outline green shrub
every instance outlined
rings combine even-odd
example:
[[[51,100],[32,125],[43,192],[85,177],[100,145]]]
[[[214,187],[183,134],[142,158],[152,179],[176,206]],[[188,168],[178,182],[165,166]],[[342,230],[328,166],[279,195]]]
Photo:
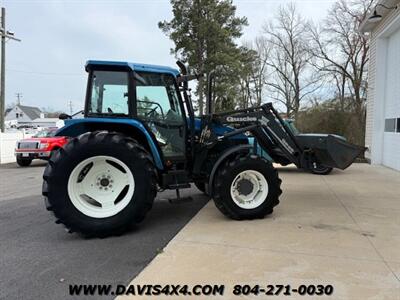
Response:
[[[365,109],[360,113],[355,112],[355,110],[351,108],[351,105],[345,105],[344,109],[337,100],[330,100],[332,101],[327,101],[321,104],[317,104],[305,109],[299,111],[296,121],[296,125],[299,130],[304,133],[328,133],[341,135],[347,138],[349,142],[359,145],[364,145],[365,131]]]

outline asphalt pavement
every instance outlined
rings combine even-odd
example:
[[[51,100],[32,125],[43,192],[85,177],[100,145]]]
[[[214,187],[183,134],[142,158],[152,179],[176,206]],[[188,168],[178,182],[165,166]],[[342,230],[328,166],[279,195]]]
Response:
[[[32,166],[23,169],[14,164],[0,166],[0,299],[72,299],[69,295],[69,284],[127,284],[151,261],[209,199],[195,188],[182,190],[182,196],[192,195],[193,201],[170,203],[166,199],[175,197],[174,191],[168,191],[158,194],[152,210],[138,229],[120,236],[103,239],[85,239],[78,235],[67,233],[62,226],[54,223],[54,217],[45,209],[41,193],[42,174],[46,162],[34,162]],[[101,299],[107,299],[104,295]]]

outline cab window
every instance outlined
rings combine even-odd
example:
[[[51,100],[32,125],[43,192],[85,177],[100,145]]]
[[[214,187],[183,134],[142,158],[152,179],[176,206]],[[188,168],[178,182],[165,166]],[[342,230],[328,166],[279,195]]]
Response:
[[[128,96],[128,72],[108,71],[93,71],[92,76],[92,82],[91,97],[88,108],[88,113],[92,114],[109,115],[129,115]]]
[[[176,89],[174,77],[167,74],[143,72],[138,72],[135,74],[136,86],[136,94],[137,112],[138,118],[144,121],[151,129],[166,157],[183,156],[185,147],[184,142],[184,117],[182,113],[179,100]]]
[[[176,123],[177,125],[182,124],[183,118],[176,91],[173,77],[169,75],[154,73],[137,73],[136,87],[137,111],[138,117],[146,119],[163,121],[171,124]]]

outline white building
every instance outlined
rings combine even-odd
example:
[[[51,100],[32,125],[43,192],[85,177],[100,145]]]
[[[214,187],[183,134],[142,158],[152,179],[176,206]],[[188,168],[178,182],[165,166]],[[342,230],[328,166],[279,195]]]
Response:
[[[370,51],[367,108],[366,135],[365,145],[371,149],[365,155],[370,159],[372,164],[381,164],[400,171],[400,0],[379,0],[376,9],[376,14],[372,14],[361,25],[360,30],[365,33],[370,35],[371,40],[370,45]]]
[[[15,105],[14,107],[6,110],[5,115],[5,122],[6,124],[27,125],[31,123],[32,121],[36,119],[44,116],[40,109],[36,107],[27,106],[21,105]]]
[[[64,121],[59,119],[60,118],[38,118],[34,120],[30,123],[36,127],[56,127],[60,128],[64,126]]]
[[[26,125],[31,126],[36,128],[39,127],[60,127],[63,122],[57,118],[45,118],[43,112],[39,108],[30,106],[26,106],[18,104],[12,108],[6,110],[5,115],[5,121],[6,127],[17,127],[22,125]]]

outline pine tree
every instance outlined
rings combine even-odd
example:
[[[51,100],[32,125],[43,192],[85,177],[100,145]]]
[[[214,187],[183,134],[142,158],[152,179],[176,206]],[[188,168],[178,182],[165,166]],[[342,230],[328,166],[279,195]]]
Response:
[[[247,17],[235,17],[236,9],[231,0],[171,0],[172,9],[174,17],[169,21],[159,22],[158,26],[175,44],[175,48],[170,50],[178,59],[188,64],[195,72],[208,74],[218,66],[222,66],[223,74],[217,74],[218,79],[215,91],[215,97],[219,102],[219,107],[224,108],[233,108],[235,101],[234,97],[239,93],[238,88],[238,83],[242,57],[242,50],[236,45],[235,40],[242,36],[242,28],[247,25]],[[205,77],[199,80],[196,90],[196,94],[198,98],[198,106],[199,114],[202,115],[205,108],[205,102],[206,86]]]

